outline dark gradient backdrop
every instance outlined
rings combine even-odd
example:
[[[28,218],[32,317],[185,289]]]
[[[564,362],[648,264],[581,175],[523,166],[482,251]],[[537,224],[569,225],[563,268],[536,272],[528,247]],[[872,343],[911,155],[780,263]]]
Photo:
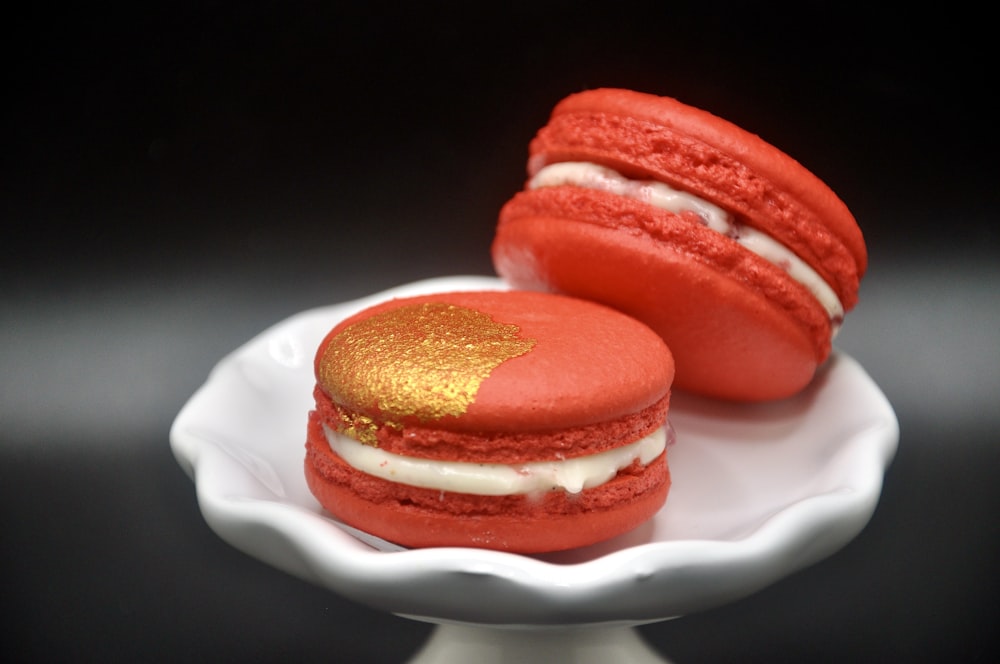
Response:
[[[0,605],[5,616],[0,651],[6,661],[401,661],[421,643],[430,627],[369,610],[272,570],[219,541],[199,517],[192,484],[169,455],[167,432],[173,416],[219,357],[267,326],[304,308],[341,301],[422,277],[492,271],[488,251],[498,208],[522,184],[527,142],[559,98],[586,87],[619,86],[674,96],[756,131],[825,178],[854,211],[870,243],[871,270],[838,344],[863,362],[897,407],[904,436],[876,517],[862,536],[834,557],[729,607],[642,629],[645,636],[678,662],[992,661],[1000,651],[993,629],[998,575],[998,424],[998,192],[995,35],[987,16],[961,4],[888,11],[825,2],[776,7],[760,3],[514,2],[470,8],[460,3],[356,3],[127,3],[35,6],[5,17],[0,270]]]

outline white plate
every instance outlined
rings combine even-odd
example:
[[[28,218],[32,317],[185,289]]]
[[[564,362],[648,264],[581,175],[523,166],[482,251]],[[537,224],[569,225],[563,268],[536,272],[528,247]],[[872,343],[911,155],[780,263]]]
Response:
[[[414,283],[361,300],[303,312],[269,329],[222,360],[177,417],[171,431],[171,447],[182,466],[195,479],[200,509],[211,528],[232,545],[274,566],[373,607],[434,622],[487,625],[564,626],[599,624],[637,625],[711,608],[747,595],[840,549],[864,527],[877,504],[885,468],[895,453],[899,426],[889,402],[861,367],[847,355],[836,352],[809,389],[791,400],[767,405],[732,405],[675,394],[670,415],[678,440],[668,453],[674,483],[666,505],[646,526],[609,542],[559,554],[528,556],[467,548],[395,549],[371,545],[350,534],[319,506],[305,485],[303,468],[306,415],[312,404],[312,358],[319,341],[335,323],[356,310],[389,297],[427,292],[505,288],[499,280],[482,277],[450,277]]]

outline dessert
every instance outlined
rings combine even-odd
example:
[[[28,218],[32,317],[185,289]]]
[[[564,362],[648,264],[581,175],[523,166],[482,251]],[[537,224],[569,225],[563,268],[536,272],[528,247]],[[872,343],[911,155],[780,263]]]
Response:
[[[336,324],[319,346],[315,359],[315,408],[309,415],[305,469],[308,485],[323,507],[345,523],[405,547],[470,546],[521,552],[555,551],[589,544],[629,531],[651,517],[664,504],[670,484],[665,452],[670,438],[667,415],[674,364],[663,339],[639,321],[602,305],[554,294],[523,291],[484,291],[436,294],[388,300]]]
[[[676,360],[676,387],[709,396],[744,401],[768,400],[791,396],[808,384],[831,350],[832,340],[846,313],[855,305],[860,281],[868,264],[863,236],[848,208],[824,183],[797,162],[762,139],[722,119],[669,98],[616,89],[598,89],[572,95],[560,102],[529,146],[528,184],[502,208],[492,249],[496,272],[514,287],[563,293],[607,304],[645,322],[664,337]]]

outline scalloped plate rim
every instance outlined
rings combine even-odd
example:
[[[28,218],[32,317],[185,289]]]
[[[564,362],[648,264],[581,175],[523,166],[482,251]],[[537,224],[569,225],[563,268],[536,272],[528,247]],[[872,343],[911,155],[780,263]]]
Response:
[[[837,350],[825,370],[866,392],[869,421],[853,430],[835,451],[840,463],[850,462],[852,482],[796,500],[732,540],[692,539],[647,542],[628,546],[577,562],[559,562],[497,551],[457,548],[379,551],[364,544],[340,528],[318,505],[267,494],[268,459],[246,460],[250,452],[206,434],[215,425],[224,429],[233,423],[214,421],[212,407],[237,363],[249,357],[255,361],[284,334],[312,325],[322,330],[352,312],[389,297],[450,290],[505,289],[505,283],[493,277],[457,276],[421,280],[351,301],[300,312],[267,329],[219,361],[176,417],[170,432],[171,449],[181,466],[195,481],[199,507],[209,526],[223,539],[244,552],[289,573],[376,608],[429,621],[503,625],[632,624],[655,621],[710,608],[739,599],[835,552],[860,533],[874,512],[881,490],[884,471],[895,455],[899,425],[888,401],[858,363]],[[311,365],[312,348],[304,341],[299,360]],[[311,383],[303,400],[302,429],[311,394]],[[490,592],[491,602],[481,602],[482,592]],[[671,411],[684,408],[682,396]],[[263,490],[265,497],[244,494]],[[294,446],[300,456],[304,446]]]

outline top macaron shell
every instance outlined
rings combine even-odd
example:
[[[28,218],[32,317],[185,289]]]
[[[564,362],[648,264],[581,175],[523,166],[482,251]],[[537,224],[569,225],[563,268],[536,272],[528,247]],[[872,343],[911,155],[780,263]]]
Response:
[[[589,161],[610,167],[631,177],[655,179],[699,196],[737,215],[739,220],[772,236],[806,260],[836,291],[846,311],[855,305],[860,281],[867,268],[867,252],[863,236],[852,214],[832,190],[801,164],[756,135],[714,115],[670,98],[621,89],[597,89],[570,95],[555,106],[548,123],[530,143],[529,176],[552,162]]]
[[[316,372],[322,389],[321,363],[330,341],[357,322],[403,306],[430,303],[443,303],[486,313],[497,323],[517,326],[519,337],[534,342],[529,351],[501,362],[479,386],[474,399],[461,416],[447,415],[430,422],[415,421],[409,413],[383,412],[373,403],[343,403],[339,404],[380,419],[456,431],[542,431],[585,426],[630,415],[662,400],[669,392],[674,370],[673,360],[662,339],[647,326],[608,307],[578,299],[546,293],[522,291],[489,291],[436,294],[391,300],[354,315],[335,326],[320,345],[316,358]]]

